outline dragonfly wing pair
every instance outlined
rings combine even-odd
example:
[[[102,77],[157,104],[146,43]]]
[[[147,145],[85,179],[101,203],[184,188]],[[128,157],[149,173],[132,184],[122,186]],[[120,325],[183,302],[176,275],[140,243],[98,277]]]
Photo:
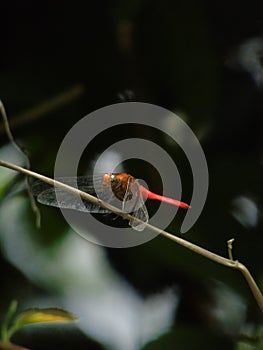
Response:
[[[39,203],[55,207],[76,210],[85,212],[105,214],[110,213],[109,211],[99,206],[81,198],[71,193],[57,187],[56,188],[52,186],[47,184],[40,180],[32,183],[31,190],[34,196],[36,196]],[[82,176],[80,177],[69,177],[57,178],[56,180],[72,187],[77,188],[82,191],[96,196],[96,192],[93,183],[92,185],[93,176]],[[108,202],[112,194],[110,190],[106,191],[104,190],[99,193],[99,198]],[[99,178],[101,181],[101,176],[98,176],[98,179],[95,177],[94,181],[98,181],[98,186],[97,183],[95,187],[99,189]]]
[[[135,181],[129,181],[128,183],[126,192],[123,200],[122,209],[123,212],[131,214],[136,220],[130,220],[129,224],[133,227],[132,228],[138,231],[142,231],[145,229],[145,225],[148,223],[149,219],[148,212],[144,202],[142,194],[138,183],[137,180]],[[141,222],[137,221],[138,218]]]
[[[111,188],[112,187],[102,186],[102,175],[88,176],[56,178],[56,180],[90,194],[96,196],[101,200],[111,204],[117,207],[122,211],[130,214],[143,222],[132,220],[128,223],[137,231],[142,231],[149,219],[147,210],[137,181],[129,181],[123,200],[120,202],[115,196]],[[42,204],[59,208],[71,209],[96,214],[109,214],[111,212],[99,206],[81,198],[71,193],[57,187],[56,188],[39,180],[32,184],[31,188],[33,195],[37,197],[38,202]]]

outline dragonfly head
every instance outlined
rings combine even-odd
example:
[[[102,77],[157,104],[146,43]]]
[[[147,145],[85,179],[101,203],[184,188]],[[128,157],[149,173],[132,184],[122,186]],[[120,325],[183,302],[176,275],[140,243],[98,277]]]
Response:
[[[113,181],[113,175],[110,173],[105,173],[102,178],[102,182],[103,186],[110,186],[111,184],[112,179]]]

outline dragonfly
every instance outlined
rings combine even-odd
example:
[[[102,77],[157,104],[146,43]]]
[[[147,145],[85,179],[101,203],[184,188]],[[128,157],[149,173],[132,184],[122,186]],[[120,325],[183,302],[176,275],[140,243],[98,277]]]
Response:
[[[186,209],[190,208],[190,205],[178,200],[163,196],[152,192],[139,183],[139,181],[131,175],[126,173],[104,173],[106,174],[90,175],[75,177],[66,177],[56,178],[56,180],[90,194],[105,202],[115,206],[120,209],[123,213],[129,213],[136,219],[141,220],[139,221],[132,219],[129,223],[132,228],[138,231],[143,231],[149,220],[148,212],[145,203],[146,199],[155,200]],[[79,200],[79,197],[58,187],[54,187],[39,180],[32,184],[31,188],[33,195],[37,197],[37,201],[42,204],[55,207],[70,209],[97,214],[110,214],[110,211],[84,199]]]

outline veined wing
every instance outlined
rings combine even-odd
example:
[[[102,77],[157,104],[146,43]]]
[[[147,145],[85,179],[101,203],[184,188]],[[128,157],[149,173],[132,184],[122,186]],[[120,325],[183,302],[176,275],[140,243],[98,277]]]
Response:
[[[62,177],[56,178],[56,180],[73,187],[81,189],[85,189],[88,193],[95,193],[95,192],[92,175],[85,175],[87,176],[71,177]],[[46,183],[41,180],[37,180],[33,182],[31,186],[31,190],[34,196],[36,196],[46,190],[54,187]],[[97,183],[101,182],[102,176],[103,175],[97,175],[93,178]]]
[[[98,206],[71,193],[60,188],[49,185],[40,180],[38,180],[32,184],[31,189],[34,196],[37,196],[37,201],[43,204],[55,207],[72,209],[80,211],[95,213],[109,213],[109,211]],[[102,184],[102,175],[86,175],[88,176],[72,177],[67,177],[57,178],[56,180],[73,187],[98,197],[106,202],[109,202],[112,196],[111,188],[105,188]]]
[[[130,220],[129,224],[133,227],[132,228],[138,231],[143,231],[145,228],[149,220],[148,212],[146,207],[144,203],[143,203],[141,207],[139,209],[132,213],[133,216],[138,219],[144,222],[145,223],[139,223],[134,220]]]
[[[145,229],[145,224],[147,224],[149,220],[149,217],[148,212],[143,199],[142,194],[140,190],[139,185],[137,181],[130,181],[129,179],[127,186],[126,192],[123,201],[122,209],[124,213],[129,213],[136,218],[142,221],[143,221],[143,223],[139,223],[135,220],[130,220],[129,224],[133,227],[132,228],[138,231],[141,231]]]

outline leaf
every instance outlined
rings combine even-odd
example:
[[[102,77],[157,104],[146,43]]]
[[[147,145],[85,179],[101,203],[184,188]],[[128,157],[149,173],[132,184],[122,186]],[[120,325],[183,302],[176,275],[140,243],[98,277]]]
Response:
[[[42,309],[38,308],[33,308],[35,309],[30,309],[18,315],[15,322],[16,326],[20,328],[21,327],[25,325],[37,323],[54,322],[64,322],[73,321],[77,320],[77,317],[65,310],[56,308],[46,308]]]

